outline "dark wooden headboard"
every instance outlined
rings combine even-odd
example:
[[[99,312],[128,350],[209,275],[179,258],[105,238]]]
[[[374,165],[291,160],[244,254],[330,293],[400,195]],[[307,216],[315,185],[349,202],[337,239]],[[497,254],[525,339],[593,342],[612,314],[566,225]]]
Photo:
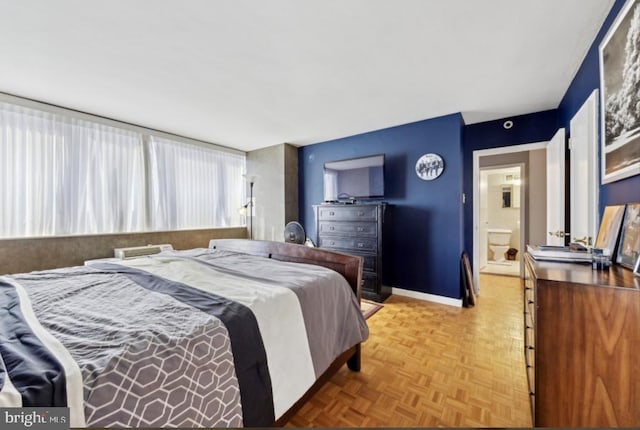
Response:
[[[329,250],[282,242],[235,239],[215,239],[210,242],[210,248],[220,249],[241,252],[253,255],[257,255],[282,261],[312,264],[329,268],[343,275],[360,301],[361,295],[362,268],[363,262],[362,257],[349,255]]]

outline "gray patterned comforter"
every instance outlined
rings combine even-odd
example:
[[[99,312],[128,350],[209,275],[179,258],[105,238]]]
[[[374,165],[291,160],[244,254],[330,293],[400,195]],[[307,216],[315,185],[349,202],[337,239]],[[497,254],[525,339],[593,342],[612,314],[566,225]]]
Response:
[[[0,277],[0,406],[70,406],[73,427],[157,427],[268,426],[291,406],[339,354],[369,336],[356,299],[343,277],[323,267],[280,262],[226,251],[200,249],[188,251],[173,251],[146,258],[102,262],[94,265]]]

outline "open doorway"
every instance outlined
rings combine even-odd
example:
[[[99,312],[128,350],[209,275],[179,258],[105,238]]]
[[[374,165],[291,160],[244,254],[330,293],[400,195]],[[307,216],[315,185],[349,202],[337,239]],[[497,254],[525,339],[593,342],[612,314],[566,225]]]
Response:
[[[480,273],[519,277],[521,272],[521,257],[524,250],[524,217],[525,209],[522,189],[524,185],[524,163],[499,167],[480,168],[480,192],[479,196],[480,218],[479,233],[480,249],[479,258]]]
[[[487,211],[481,216],[481,205],[488,204],[492,201],[487,194],[483,200],[481,196],[484,187],[489,188],[489,172],[493,171],[504,176],[495,178],[498,194],[493,194],[497,202],[501,207],[503,199],[509,199],[510,210],[519,214],[519,225],[515,228],[501,227],[505,230],[511,230],[508,247],[517,249],[516,263],[508,263],[515,266],[513,275],[523,277],[523,257],[528,243],[546,243],[546,152],[547,142],[535,143],[473,151],[473,258],[472,262],[474,282],[481,291],[480,273],[482,268],[486,271],[489,261],[504,263],[500,254],[503,249],[495,246],[492,250],[489,246],[489,227],[500,229],[499,222],[493,223]],[[516,178],[507,174],[504,170],[499,173],[496,171],[513,167],[520,167],[519,195],[514,195],[514,188],[508,185],[515,185]],[[519,199],[519,208],[513,207],[514,199]],[[481,186],[481,178],[484,174],[486,183]],[[505,234],[497,242],[506,240]],[[498,255],[493,254],[497,251]]]

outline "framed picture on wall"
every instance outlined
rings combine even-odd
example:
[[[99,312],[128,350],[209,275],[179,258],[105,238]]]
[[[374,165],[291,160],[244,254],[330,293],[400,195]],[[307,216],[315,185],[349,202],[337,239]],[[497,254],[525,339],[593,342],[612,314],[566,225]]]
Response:
[[[640,0],[628,0],[622,9],[599,47],[601,100],[601,183],[608,183],[632,176],[640,173],[640,9]]]
[[[626,210],[622,227],[622,235],[620,239],[620,243],[617,256],[617,262],[623,266],[628,268],[634,270],[637,262],[640,256],[640,203],[628,204]]]

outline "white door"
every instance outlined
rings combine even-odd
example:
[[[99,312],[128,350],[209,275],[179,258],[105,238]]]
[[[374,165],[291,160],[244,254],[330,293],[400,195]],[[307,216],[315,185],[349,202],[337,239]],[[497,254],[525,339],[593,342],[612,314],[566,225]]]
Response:
[[[564,230],[565,218],[565,194],[564,189],[565,179],[565,130],[561,127],[548,144],[546,154],[547,162],[547,245],[563,246],[565,243],[565,234]]]
[[[597,107],[598,89],[594,91],[575,115],[570,122],[570,137],[569,141],[570,161],[570,241],[580,243],[586,246],[593,245],[597,234],[598,222],[597,152]]]
[[[481,268],[486,266],[488,258],[488,239],[487,235],[488,231],[488,205],[487,207],[488,195],[487,191],[488,183],[488,172],[485,170],[480,170],[480,191],[479,208],[480,212],[479,214],[480,218],[479,227],[480,259],[479,265]]]

